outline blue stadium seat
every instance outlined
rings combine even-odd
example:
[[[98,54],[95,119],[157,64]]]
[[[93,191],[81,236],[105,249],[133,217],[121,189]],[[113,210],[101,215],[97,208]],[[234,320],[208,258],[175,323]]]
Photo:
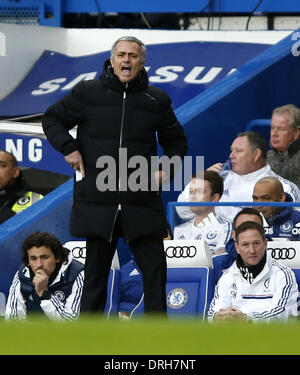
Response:
[[[173,318],[200,318],[204,319],[207,310],[214,293],[214,286],[212,269],[208,267],[195,267],[191,268],[168,268],[167,273],[167,283],[166,287],[167,303],[167,309],[168,317]],[[135,318],[144,313],[144,296],[142,296],[141,300],[131,314],[131,318]]]
[[[167,313],[170,318],[183,317],[195,318],[196,317],[204,319],[207,310],[214,293],[214,279],[212,256],[208,245],[205,241],[197,240],[169,240],[164,242],[164,246],[167,262],[167,282],[166,286],[167,304]],[[130,318],[135,318],[144,313],[144,294],[137,305],[130,314]]]
[[[107,297],[105,309],[105,313],[108,319],[113,315],[118,314],[119,310],[120,290],[120,284],[121,274],[119,268],[119,263],[118,256],[117,252],[116,252],[112,262],[112,266],[110,270],[108,281],[107,292]],[[85,262],[86,250],[86,241],[69,241],[64,244],[64,247],[68,248],[71,251],[74,258],[83,263]]]
[[[298,312],[300,312],[300,241],[269,241],[268,244],[268,251],[270,252],[271,256],[279,262],[291,268],[295,274],[298,285],[299,296],[298,297]]]
[[[270,131],[270,122],[271,124],[270,118],[268,119],[254,119],[248,122],[245,128],[245,131],[254,131],[260,133],[267,141],[269,145]]]
[[[189,317],[193,318],[200,317],[204,318],[212,297],[213,297],[214,287],[211,268],[205,267],[200,267],[198,268],[169,268],[167,271],[167,284],[166,288],[167,300],[167,311],[169,317]]]

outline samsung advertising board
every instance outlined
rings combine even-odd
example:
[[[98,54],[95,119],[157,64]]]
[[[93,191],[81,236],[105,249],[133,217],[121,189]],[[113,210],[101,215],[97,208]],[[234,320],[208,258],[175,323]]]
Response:
[[[266,49],[269,45],[263,44],[232,42],[185,42],[183,43],[172,43],[152,45],[147,46],[147,59],[145,67],[148,72],[150,84],[157,86],[168,92],[172,100],[174,109],[179,107],[238,68],[246,62]],[[86,56],[72,57],[52,51],[47,50],[41,56],[21,83],[10,94],[0,101],[0,117],[5,118],[43,113],[48,106],[64,96],[80,81],[97,78],[101,73],[104,61],[110,57],[109,51]]]

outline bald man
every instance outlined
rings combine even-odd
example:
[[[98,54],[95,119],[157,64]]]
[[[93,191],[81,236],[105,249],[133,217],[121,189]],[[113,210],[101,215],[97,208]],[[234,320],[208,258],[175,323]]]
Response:
[[[266,234],[269,234],[274,240],[279,239],[300,240],[300,212],[292,207],[264,206],[256,206],[255,208],[262,213],[266,221],[267,227],[265,227]],[[253,191],[253,202],[292,202],[292,199],[289,194],[284,192],[281,182],[276,177],[264,177],[255,184]]]

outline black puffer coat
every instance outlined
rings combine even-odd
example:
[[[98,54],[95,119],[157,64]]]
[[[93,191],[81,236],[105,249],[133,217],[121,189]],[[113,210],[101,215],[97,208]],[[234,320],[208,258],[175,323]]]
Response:
[[[108,60],[104,65],[103,73],[98,80],[85,81],[78,84],[68,96],[48,108],[43,118],[43,127],[47,138],[54,148],[65,155],[79,149],[83,159],[86,177],[80,181],[74,183],[74,200],[71,217],[71,233],[76,236],[85,237],[100,237],[110,240],[119,206],[121,204],[121,216],[125,237],[129,242],[137,238],[150,235],[161,236],[166,236],[166,221],[159,191],[132,191],[126,188],[122,189],[128,191],[120,191],[119,169],[119,158],[120,148],[127,153],[127,160],[135,156],[143,156],[150,166],[151,156],[157,155],[157,145],[156,134],[166,156],[171,157],[178,154],[182,159],[187,150],[187,140],[182,127],[178,122],[172,109],[170,98],[164,91],[154,87],[148,86],[148,78],[145,69],[140,72],[137,78],[127,84],[122,83],[114,73]],[[97,184],[108,170],[107,165],[99,166],[99,157],[111,158],[116,164],[116,173],[110,173],[107,177],[107,181],[115,182],[115,188],[108,191],[100,192],[97,188]],[[77,141],[72,138],[67,131],[78,124]],[[136,168],[124,170],[123,164],[121,170],[128,178]],[[121,186],[125,186],[122,180]],[[124,163],[123,158],[120,163]]]

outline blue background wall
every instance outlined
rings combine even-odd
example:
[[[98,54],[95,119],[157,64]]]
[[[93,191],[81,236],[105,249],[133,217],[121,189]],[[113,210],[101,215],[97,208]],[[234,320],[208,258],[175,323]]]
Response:
[[[116,0],[113,1],[109,0],[84,0],[19,0],[18,2],[7,0],[0,0],[0,12],[13,18],[19,11],[22,18],[28,11],[28,16],[35,14],[39,17],[39,21],[40,25],[55,26],[61,26],[63,15],[65,13],[83,13],[116,12],[120,13],[141,12],[174,12],[209,13],[218,15],[221,13],[244,13],[249,14],[255,9],[258,14],[260,12],[265,14],[299,12],[299,0],[288,0],[282,1],[266,0],[262,1],[256,9],[259,0],[224,0],[220,1],[200,0],[188,0],[184,1],[180,0],[154,0],[150,1],[132,0],[128,1]]]
[[[184,126],[185,131],[189,139],[189,155],[205,155],[205,162],[207,166],[218,161],[222,161],[227,158],[230,146],[237,133],[246,129],[247,122],[256,118],[270,118],[273,109],[277,106],[290,103],[300,106],[300,98],[299,94],[300,86],[300,57],[293,55],[291,51],[295,42],[290,36],[271,47],[244,65],[231,75],[226,77],[176,110],[176,114]]]

